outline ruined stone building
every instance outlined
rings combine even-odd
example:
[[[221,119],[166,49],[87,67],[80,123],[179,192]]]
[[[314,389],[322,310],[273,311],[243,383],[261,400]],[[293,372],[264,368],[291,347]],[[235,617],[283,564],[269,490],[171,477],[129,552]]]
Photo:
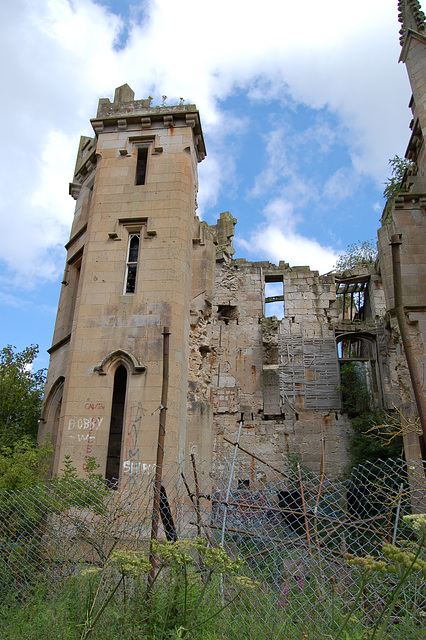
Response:
[[[76,202],[52,347],[39,438],[50,433],[56,453],[52,473],[58,473],[67,454],[81,473],[88,458],[95,457],[107,479],[132,477],[155,462],[162,377],[163,328],[170,332],[170,364],[165,455],[166,463],[186,458],[196,449],[198,457],[221,465],[235,440],[239,420],[243,420],[241,447],[278,468],[284,468],[293,455],[315,470],[319,470],[323,454],[328,475],[341,473],[346,465],[350,423],[342,408],[339,371],[343,362],[357,362],[377,406],[412,408],[407,370],[394,312],[390,236],[402,233],[404,300],[422,377],[425,370],[426,306],[426,267],[425,244],[426,170],[424,137],[426,132],[426,49],[425,20],[417,0],[400,0],[402,55],[413,88],[411,135],[406,156],[414,163],[405,173],[402,193],[386,208],[379,234],[379,259],[376,265],[365,265],[348,272],[322,275],[308,267],[234,259],[232,243],[236,221],[229,212],[221,213],[215,226],[200,221],[196,215],[197,165],[206,155],[199,113],[194,105],[151,107],[149,100],[136,100],[127,84],[116,90],[113,103],[102,98],[93,122],[94,138],[82,137],[70,192]],[[410,457],[419,457],[418,435],[411,433],[405,440]],[[247,483],[259,477],[257,458],[251,457],[249,477],[241,471],[240,481]],[[281,309],[275,317],[269,310],[273,304]]]

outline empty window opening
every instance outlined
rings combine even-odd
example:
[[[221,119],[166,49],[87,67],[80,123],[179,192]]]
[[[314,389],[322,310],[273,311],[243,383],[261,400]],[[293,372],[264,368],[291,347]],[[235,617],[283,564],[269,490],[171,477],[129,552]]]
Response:
[[[375,372],[373,369],[371,361],[348,361],[341,364],[341,386],[343,409],[350,417],[354,417],[366,411],[372,410],[376,403],[374,393],[375,384],[373,378]]]
[[[140,239],[140,233],[133,233],[129,235],[129,240],[127,261],[126,268],[125,289],[125,293],[134,293],[136,288],[136,284],[137,266],[139,251]]]
[[[73,319],[74,319],[79,284],[81,271],[81,257],[77,264],[71,266],[70,272],[71,298],[69,321],[70,319],[70,331],[71,331]]]
[[[278,275],[279,276],[265,276],[265,317],[271,317],[275,316],[278,320],[282,320],[285,314],[284,303],[284,285],[282,276]]]
[[[117,369],[114,376],[114,381],[109,438],[108,446],[106,470],[105,477],[109,486],[116,489],[120,474],[120,465],[122,442],[125,401],[126,396],[127,370],[122,364]]]
[[[75,257],[68,263],[66,272],[63,283],[67,288],[65,293],[69,310],[67,318],[66,329],[66,334],[71,333],[76,306],[78,294],[81,269],[82,259],[82,251],[80,251],[77,257]]]
[[[148,147],[142,147],[138,149],[137,161],[136,176],[136,185],[145,185],[148,151]]]
[[[365,320],[366,314],[367,291],[369,276],[356,277],[343,279],[340,280],[336,279],[336,292],[340,317],[342,320],[359,321]]]
[[[337,347],[340,366],[342,400],[343,400],[343,410],[351,416],[357,415],[363,411],[367,411],[382,405],[382,399],[380,391],[380,375],[377,360],[375,340],[361,334],[353,334],[339,337]]]
[[[42,418],[40,427],[42,428],[45,423],[46,425],[46,433],[50,433],[50,443],[54,451],[56,451],[57,440],[59,431],[59,424],[62,405],[62,401],[65,378],[62,375],[54,384],[49,394],[46,409]],[[52,458],[49,470],[49,475],[53,475],[55,457]],[[39,436],[43,436],[41,430]]]
[[[339,359],[350,360],[366,360],[375,358],[375,351],[374,344],[371,340],[359,335],[353,334],[346,337],[342,337],[337,344],[338,354]]]

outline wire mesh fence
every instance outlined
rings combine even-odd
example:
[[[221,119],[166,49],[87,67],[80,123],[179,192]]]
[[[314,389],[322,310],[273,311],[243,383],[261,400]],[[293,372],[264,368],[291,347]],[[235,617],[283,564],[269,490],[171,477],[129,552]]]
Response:
[[[282,472],[269,466],[242,460],[234,477],[229,463],[219,471],[191,456],[189,461],[164,467],[160,500],[159,539],[171,542],[203,538],[207,547],[223,545],[230,559],[242,558],[238,574],[246,579],[247,589],[239,591],[223,574],[213,595],[224,607],[214,622],[224,638],[232,638],[231,629],[250,638],[306,638],[335,637],[346,622],[352,634],[363,633],[388,614],[392,597],[392,613],[387,621],[392,638],[421,638],[426,617],[425,554],[421,550],[401,592],[396,594],[405,562],[389,559],[390,548],[413,556],[417,551],[415,534],[403,519],[404,515],[426,511],[426,487],[424,468],[419,462],[390,461],[367,464],[354,469],[350,477],[343,480],[316,474],[296,464]],[[28,490],[2,494],[0,508],[0,605],[26,601],[36,585],[44,584],[48,597],[53,597],[71,580],[90,567],[104,568],[115,549],[148,552],[153,513],[154,467],[140,467],[113,488],[108,488],[99,480],[59,479]],[[380,571],[368,565],[369,556],[385,562]],[[364,559],[364,565],[354,562],[353,557]],[[203,571],[201,559],[196,570]]]

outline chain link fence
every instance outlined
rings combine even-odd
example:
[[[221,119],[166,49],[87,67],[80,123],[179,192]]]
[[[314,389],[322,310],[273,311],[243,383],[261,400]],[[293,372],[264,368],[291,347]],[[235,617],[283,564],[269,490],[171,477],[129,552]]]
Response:
[[[426,512],[425,472],[421,462],[387,461],[359,466],[344,480],[318,475],[296,464],[282,472],[268,464],[263,465],[241,455],[235,476],[230,462],[218,470],[192,456],[189,461],[164,467],[160,500],[159,538],[171,541],[193,539],[200,536],[213,546],[223,545],[230,556],[243,558],[242,571],[253,587],[249,596],[236,599],[223,613],[218,623],[227,639],[226,624],[236,624],[247,638],[306,638],[333,637],[338,621],[349,615],[351,629],[365,629],[386,610],[389,595],[398,585],[398,572],[372,573],[359,595],[360,569],[347,562],[349,556],[383,558],[383,544],[414,548],[415,537],[402,518],[404,514]],[[100,480],[58,479],[28,490],[0,495],[0,605],[25,601],[35,584],[44,583],[52,597],[72,577],[88,567],[104,566],[113,549],[148,550],[151,529],[155,467],[139,466],[136,473],[131,473],[113,488],[106,488]],[[412,573],[400,594],[389,624],[394,633],[387,637],[421,638],[426,617],[426,592],[423,573]],[[230,593],[222,586],[222,599],[230,598]]]

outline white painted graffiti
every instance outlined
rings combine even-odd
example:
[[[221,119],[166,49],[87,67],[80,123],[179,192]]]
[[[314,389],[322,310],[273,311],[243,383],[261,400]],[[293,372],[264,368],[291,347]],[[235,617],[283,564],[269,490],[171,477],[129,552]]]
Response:
[[[86,434],[82,434],[78,433],[77,436],[78,443],[79,442],[84,442],[84,441],[88,442],[92,442],[95,440],[95,436],[93,435],[90,432]]]
[[[127,460],[123,462],[123,474],[137,475],[151,471],[155,468],[155,465],[153,464],[142,463],[137,461],[131,460]]]
[[[76,418],[70,418],[68,424],[68,431],[71,431],[75,429],[82,430],[87,430],[91,431],[93,430],[97,431],[101,425],[103,421],[103,417],[92,417],[88,418],[82,417]]]

